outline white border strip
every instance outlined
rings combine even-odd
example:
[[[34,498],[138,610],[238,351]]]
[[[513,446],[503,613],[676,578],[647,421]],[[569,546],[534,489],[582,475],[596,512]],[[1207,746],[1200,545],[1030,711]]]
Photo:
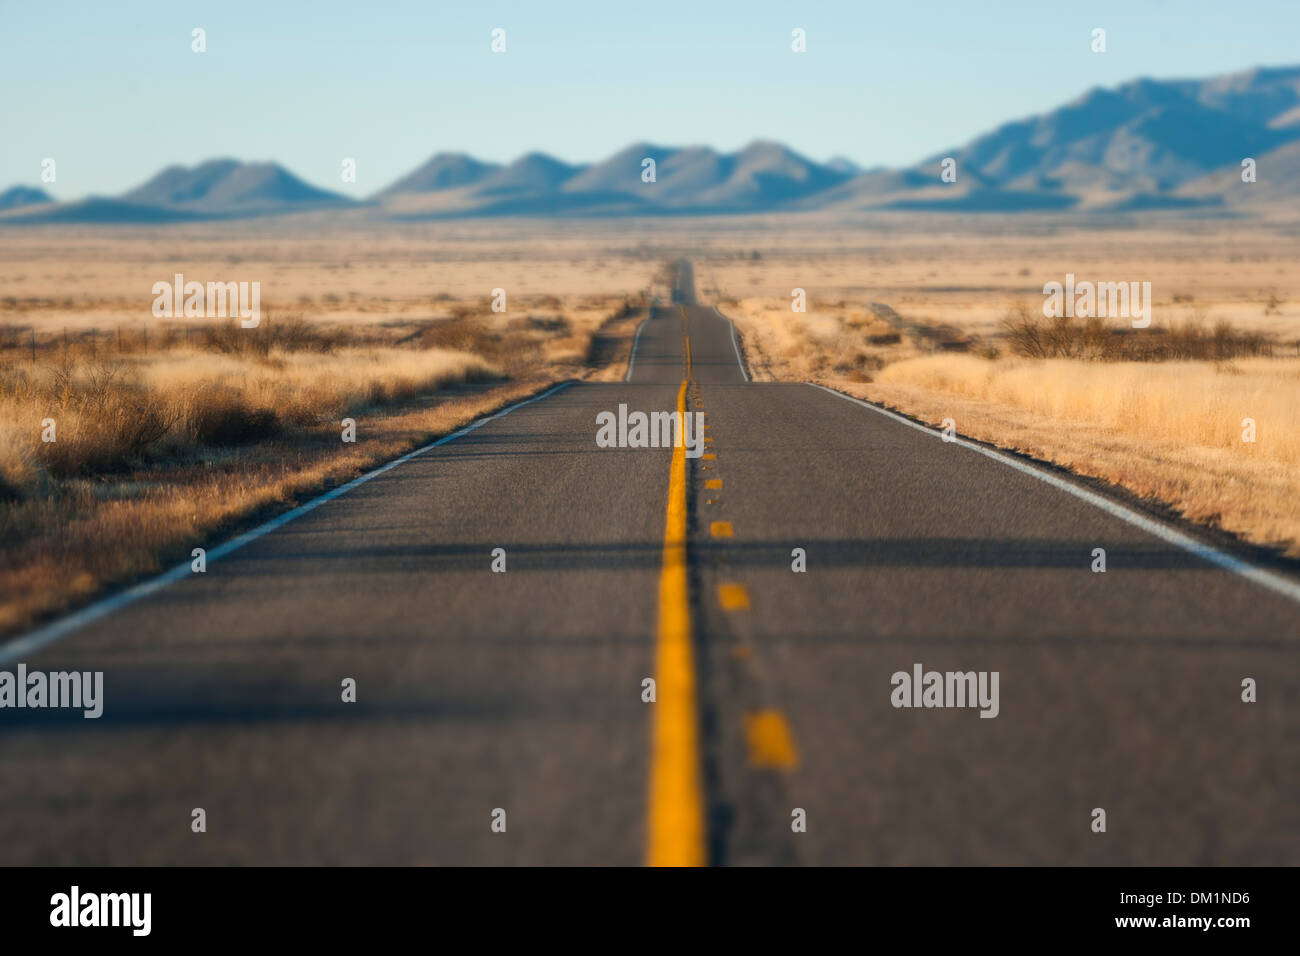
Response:
[[[159,575],[0,645],[0,665],[14,662],[54,642],[80,628],[131,604],[135,603],[192,574],[191,563],[187,561]],[[572,382],[564,382],[534,397],[507,407],[489,416],[479,419],[444,437],[389,462],[225,542],[207,553],[206,560],[211,562],[225,557],[253,541],[279,528],[401,464],[461,437],[515,410],[542,400],[569,386]]]
[[[715,305],[712,309],[718,317],[728,322],[730,326],[731,339],[739,367],[745,382],[749,382],[750,378],[745,368],[739,352],[735,331],[734,321],[722,315]]]
[[[630,355],[628,369],[625,378],[625,382],[630,382],[633,372],[637,349],[643,328],[653,315],[653,307],[651,307],[651,314],[638,325]]]
[[[1142,515],[1104,497],[1018,460],[963,439],[955,438],[949,442],[974,451],[1066,492],[1123,521],[1212,564],[1239,575],[1300,604],[1300,584],[1198,541],[1166,525]],[[809,382],[805,383],[892,419],[933,437],[942,438],[941,433],[888,410],[821,385]]]

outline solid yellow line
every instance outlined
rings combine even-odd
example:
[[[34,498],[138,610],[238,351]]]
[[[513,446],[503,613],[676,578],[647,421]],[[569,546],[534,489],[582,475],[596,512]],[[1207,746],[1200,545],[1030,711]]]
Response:
[[[679,444],[673,448],[660,580],[656,678],[647,839],[647,863],[652,866],[699,866],[705,864],[705,835],[700,768],[694,671],[686,555],[687,525],[685,447]],[[684,414],[687,382],[683,380],[678,397],[678,412]]]
[[[798,758],[792,732],[783,714],[779,710],[768,709],[744,714],[745,731],[750,767],[764,769],[788,769],[797,766]]]

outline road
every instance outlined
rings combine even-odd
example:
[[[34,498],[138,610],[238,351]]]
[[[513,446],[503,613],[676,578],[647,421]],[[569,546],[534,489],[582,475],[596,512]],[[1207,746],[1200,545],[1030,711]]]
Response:
[[[731,322],[697,300],[688,263],[672,296],[641,327],[627,383],[569,385],[398,464],[186,575],[75,629],[0,649],[5,668],[103,670],[105,715],[0,710],[0,864],[1207,864],[1300,863],[1299,608],[1295,594],[1215,564],[1109,508],[984,453],[808,384],[749,383]],[[596,415],[622,404],[643,411],[703,411],[710,443],[699,460],[678,449],[597,448]],[[984,720],[974,708],[893,707],[892,674],[923,670],[998,672],[998,716]],[[1258,681],[1258,702],[1241,701],[1243,678]],[[206,811],[206,833],[191,832],[193,809]],[[1106,549],[1106,573],[1092,572],[1094,548]],[[356,702],[341,700],[346,678],[356,681]],[[505,572],[491,569],[496,548],[505,549]]]

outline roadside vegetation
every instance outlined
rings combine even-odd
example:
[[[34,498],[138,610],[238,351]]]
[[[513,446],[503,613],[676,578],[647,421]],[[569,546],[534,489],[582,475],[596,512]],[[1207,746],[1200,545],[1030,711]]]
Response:
[[[1044,317],[1041,310],[1019,302],[1007,312],[1001,323],[1001,343],[1013,354],[1030,358],[1071,358],[1096,361],[1161,361],[1224,360],[1245,357],[1270,356],[1274,354],[1274,338],[1259,331],[1242,331],[1223,318],[1211,324],[1203,311],[1189,318],[1143,329],[1116,326],[1096,317],[1084,319],[1070,316]],[[993,344],[989,347],[995,357],[999,344]]]

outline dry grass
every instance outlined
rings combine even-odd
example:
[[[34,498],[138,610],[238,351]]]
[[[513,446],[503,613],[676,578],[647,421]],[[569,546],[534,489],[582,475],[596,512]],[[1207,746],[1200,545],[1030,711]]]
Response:
[[[1300,556],[1300,359],[1247,359],[1224,363],[1091,363],[1075,360],[1005,360],[992,362],[970,356],[950,355],[919,358],[887,367],[873,384],[848,389],[861,396],[900,409],[935,424],[952,417],[961,433],[1049,460],[1080,473],[1105,479],[1170,505],[1190,519],[1217,526],[1252,541]],[[1243,441],[1243,419],[1255,421],[1255,442]]]
[[[1300,233],[1295,229],[1220,221],[1169,228],[1077,228],[1046,219],[987,217],[935,219],[877,216],[851,226],[832,223],[801,229],[791,221],[776,229],[735,230],[696,241],[696,277],[703,299],[759,302],[790,315],[791,289],[804,288],[811,312],[837,313],[883,303],[915,326],[950,327],[977,338],[1000,335],[1000,324],[1011,302],[1042,301],[1042,286],[1072,273],[1081,279],[1151,281],[1153,302],[1152,323],[1156,328],[1203,315],[1211,325],[1222,319],[1238,330],[1271,334],[1294,355],[1300,328]],[[749,249],[762,251],[759,259],[752,258]]]
[[[476,355],[440,350],[361,349],[330,354],[274,352],[255,362],[226,354],[183,351],[92,362],[69,356],[60,365],[26,367],[14,362],[0,363],[0,418],[5,424],[0,456],[0,479],[10,489],[42,490],[50,479],[102,476],[149,464],[177,463],[201,456],[213,448],[239,445],[337,420],[347,414],[432,393],[447,385],[490,378],[497,370]]]
[[[1045,319],[1041,309],[1020,302],[1008,312],[1001,324],[1004,342],[1013,354],[1034,358],[1073,358],[1107,361],[1225,360],[1247,356],[1271,356],[1276,349],[1271,335],[1257,331],[1241,331],[1222,319],[1210,326],[1203,315],[1147,329],[1119,328],[1096,317],[1084,319],[1065,315]],[[997,347],[989,345],[990,354]]]
[[[829,379],[857,382],[871,381],[878,370],[890,363],[921,354],[927,351],[902,327],[889,319],[888,314],[861,304],[811,302],[806,313],[791,312],[789,305],[774,306],[767,300],[747,298],[726,303],[722,308],[734,321],[743,338],[748,361],[759,379],[793,381]]]
[[[1225,451],[1234,457],[1294,469],[1300,476],[1300,360],[1243,359],[1232,362],[1142,363],[1098,364],[1059,359],[990,361],[963,354],[919,358],[889,366],[877,378],[878,385],[912,387],[1021,409],[1058,425],[1088,424],[1147,441]],[[1243,419],[1252,419],[1256,425],[1256,441],[1243,442]]]
[[[374,231],[327,227],[314,232],[268,220],[158,228],[153,227],[0,229],[0,324],[36,324],[39,331],[117,330],[133,336],[160,331],[150,315],[151,285],[179,273],[199,281],[259,281],[264,305],[280,312],[301,311],[313,322],[333,322],[356,335],[394,322],[413,323],[449,315],[453,305],[484,302],[495,287],[507,290],[510,315],[534,307],[548,314],[572,311],[586,301],[617,299],[642,291],[666,254],[646,247],[641,228],[607,228],[594,237],[588,229],[544,222],[389,225]]]

